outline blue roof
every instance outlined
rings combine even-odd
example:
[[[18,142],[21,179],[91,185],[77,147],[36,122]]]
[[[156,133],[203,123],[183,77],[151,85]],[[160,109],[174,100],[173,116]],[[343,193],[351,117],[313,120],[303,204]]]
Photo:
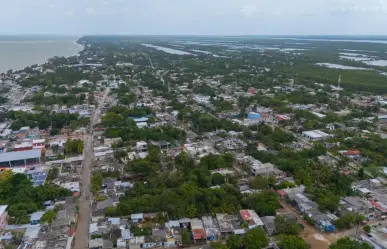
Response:
[[[45,172],[36,172],[31,174],[31,181],[32,181],[34,186],[39,186],[44,184],[47,177],[47,173]]]

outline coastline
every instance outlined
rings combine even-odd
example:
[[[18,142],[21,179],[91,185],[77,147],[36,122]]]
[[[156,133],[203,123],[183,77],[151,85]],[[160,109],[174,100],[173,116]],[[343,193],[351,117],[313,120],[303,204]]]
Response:
[[[48,62],[52,58],[56,56],[67,58],[73,56],[78,56],[86,47],[78,42],[81,37],[65,39],[61,40],[42,40],[40,41],[35,39],[22,41],[18,40],[9,40],[1,41],[1,35],[0,37],[0,55],[4,58],[13,58],[13,61],[0,61],[0,73],[6,73],[9,69],[14,72],[22,70],[25,68],[36,64],[40,66]],[[22,62],[26,62],[25,58],[31,59],[24,64]],[[55,45],[50,47],[49,44]],[[49,50],[47,52],[47,46]]]

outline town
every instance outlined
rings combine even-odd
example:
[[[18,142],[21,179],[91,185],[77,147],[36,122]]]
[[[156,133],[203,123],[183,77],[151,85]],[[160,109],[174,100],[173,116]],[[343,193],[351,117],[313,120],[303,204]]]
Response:
[[[386,45],[357,43],[312,41],[297,43],[292,40],[261,39],[166,37],[126,37],[84,36],[77,41],[85,48],[78,56],[52,58],[46,63],[0,74],[0,203],[0,248],[11,249],[112,249],[169,248],[258,249],[263,248],[284,249],[387,248],[387,91],[386,82],[387,68],[376,64],[385,58]],[[367,56],[375,63],[367,63],[359,59]]]

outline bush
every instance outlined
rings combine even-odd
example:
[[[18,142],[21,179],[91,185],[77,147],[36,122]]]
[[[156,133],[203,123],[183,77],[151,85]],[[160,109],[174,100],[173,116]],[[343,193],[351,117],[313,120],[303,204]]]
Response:
[[[366,233],[370,233],[371,229],[371,226],[369,225],[365,225],[363,228],[363,229]]]

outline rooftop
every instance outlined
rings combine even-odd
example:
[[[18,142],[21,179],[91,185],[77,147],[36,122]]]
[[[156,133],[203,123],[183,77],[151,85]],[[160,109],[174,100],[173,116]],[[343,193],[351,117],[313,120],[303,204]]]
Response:
[[[12,152],[0,153],[0,162],[5,162],[21,160],[27,159],[40,158],[41,156],[41,150],[37,150],[31,150]]]

